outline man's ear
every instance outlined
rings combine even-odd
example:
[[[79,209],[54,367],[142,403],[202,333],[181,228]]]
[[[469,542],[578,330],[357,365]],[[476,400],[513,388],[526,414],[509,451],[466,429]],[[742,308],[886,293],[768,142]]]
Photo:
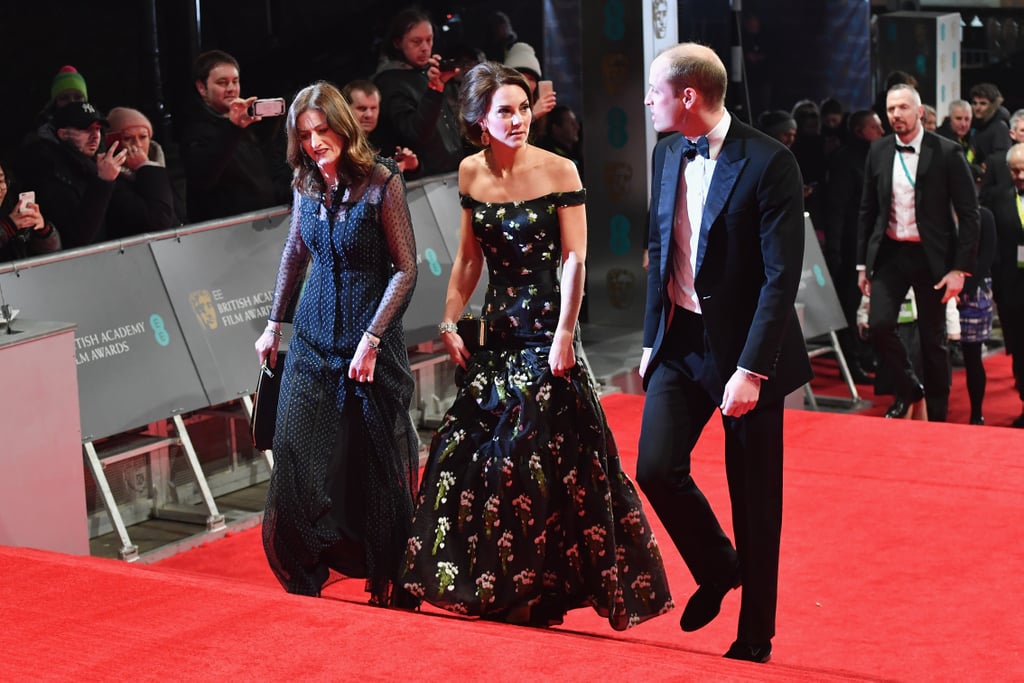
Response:
[[[63,128],[60,128],[56,130],[57,137],[62,141],[67,140],[68,136],[67,130]]]
[[[697,97],[697,91],[691,87],[685,87],[680,94],[680,98],[684,106],[688,107],[692,107]]]
[[[200,96],[205,100],[207,94],[207,90],[206,86],[202,81],[196,80],[195,83],[195,87]]]

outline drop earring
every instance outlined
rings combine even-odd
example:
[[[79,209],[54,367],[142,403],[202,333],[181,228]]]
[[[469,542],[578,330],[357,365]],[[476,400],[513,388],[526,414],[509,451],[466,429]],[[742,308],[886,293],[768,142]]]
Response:
[[[483,130],[481,136],[481,143],[486,147],[490,147],[490,138],[489,133],[485,130]]]

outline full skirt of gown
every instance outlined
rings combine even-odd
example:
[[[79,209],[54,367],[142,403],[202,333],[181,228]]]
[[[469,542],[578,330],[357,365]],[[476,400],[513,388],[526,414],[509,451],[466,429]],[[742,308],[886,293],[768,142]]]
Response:
[[[518,253],[542,258],[545,251],[558,254],[556,202],[566,199],[548,196],[529,203],[479,204],[475,229],[490,263],[505,262],[497,251],[513,244],[508,256],[514,273],[492,267],[485,308],[493,343],[472,356],[465,371],[458,370],[458,394],[433,439],[420,488],[400,583],[413,595],[449,611],[465,615],[541,626],[560,623],[566,611],[589,605],[620,631],[673,608],[660,551],[636,490],[622,467],[591,377],[579,363],[566,378],[553,376],[547,360],[558,311],[559,287],[553,273],[527,272]],[[539,246],[522,249],[523,242]]]

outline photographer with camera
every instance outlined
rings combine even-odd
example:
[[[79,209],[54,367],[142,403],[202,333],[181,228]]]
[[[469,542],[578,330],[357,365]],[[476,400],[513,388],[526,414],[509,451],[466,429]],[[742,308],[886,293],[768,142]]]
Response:
[[[387,59],[380,65],[373,79],[381,94],[380,123],[377,140],[382,151],[398,147],[416,149],[423,174],[427,176],[455,171],[466,152],[455,113],[446,90],[454,90],[454,84],[448,84],[460,71],[453,60],[445,60],[433,52],[433,26],[428,15],[418,8],[405,8],[394,17],[384,41]]]
[[[7,176],[4,166],[0,163],[0,261],[4,262],[57,251],[61,248],[59,234],[53,224],[46,221],[40,211],[39,205],[34,202],[34,192],[21,193],[20,199],[8,214],[5,210],[7,206],[5,202],[11,183]]]
[[[274,126],[255,126],[267,116],[281,116],[285,111],[280,105],[266,112],[251,108],[258,102],[256,97],[241,98],[239,66],[234,57],[218,49],[199,54],[194,65],[194,84],[200,101],[192,120],[181,140],[181,150],[186,172],[188,220],[194,222],[241,214],[288,202],[291,197],[289,190],[290,172],[284,162],[284,144],[279,118]]]

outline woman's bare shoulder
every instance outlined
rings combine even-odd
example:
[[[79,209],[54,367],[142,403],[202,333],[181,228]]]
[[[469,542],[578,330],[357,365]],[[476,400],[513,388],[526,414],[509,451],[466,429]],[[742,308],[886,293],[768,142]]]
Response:
[[[582,189],[582,183],[576,166],[573,161],[544,149],[532,147],[533,161],[531,165],[541,171],[546,185],[554,192],[568,192]]]
[[[458,173],[459,192],[462,194],[469,194],[470,189],[474,183],[486,169],[486,163],[482,151],[466,157],[460,162]]]

